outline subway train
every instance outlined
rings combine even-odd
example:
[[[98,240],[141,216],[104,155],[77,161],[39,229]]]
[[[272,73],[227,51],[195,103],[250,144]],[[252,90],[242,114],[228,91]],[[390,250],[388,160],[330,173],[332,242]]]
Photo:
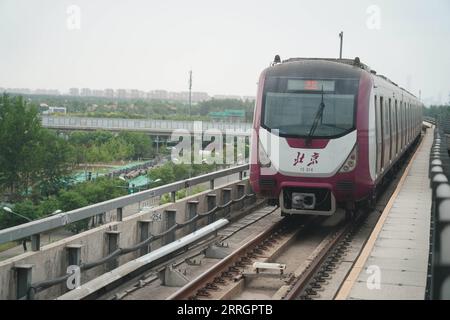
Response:
[[[256,193],[268,198],[271,203],[279,205],[283,215],[305,214],[316,215],[333,215],[338,207],[352,213],[360,206],[373,206],[381,186],[399,167],[402,157],[420,137],[422,122],[422,104],[419,99],[384,76],[371,69],[357,58],[351,59],[295,58],[282,61],[277,55],[274,62],[263,71],[259,79],[251,141],[250,164],[250,183]]]

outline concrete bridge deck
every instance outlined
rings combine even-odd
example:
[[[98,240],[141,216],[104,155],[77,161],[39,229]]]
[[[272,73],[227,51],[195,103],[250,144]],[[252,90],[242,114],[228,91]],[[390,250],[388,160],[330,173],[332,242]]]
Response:
[[[427,283],[430,241],[430,228],[432,196],[428,174],[430,153],[433,140],[433,130],[428,130],[417,152],[407,168],[407,173],[399,183],[392,198],[385,208],[365,247],[343,285],[337,299],[368,299],[372,300],[381,299],[411,299],[424,300]]]

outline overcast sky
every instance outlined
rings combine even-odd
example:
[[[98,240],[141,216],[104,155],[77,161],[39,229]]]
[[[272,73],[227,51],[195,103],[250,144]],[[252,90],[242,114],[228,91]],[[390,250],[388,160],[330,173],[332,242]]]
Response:
[[[344,31],[344,56],[351,58],[359,56],[363,62],[416,94],[422,89],[422,96],[448,101],[450,90],[450,0],[396,0],[372,1],[358,0],[326,1],[280,0],[274,1],[216,0],[146,0],[123,0],[119,1],[103,0],[70,1],[58,0],[0,0],[0,87],[55,88],[65,92],[71,87],[88,87],[93,89],[118,88],[149,90],[162,89],[177,91],[187,90],[188,71],[192,68],[194,76],[194,90],[217,94],[255,95],[258,75],[270,62],[275,54],[280,54],[283,59],[291,57],[337,57],[339,50],[338,32]],[[77,7],[81,11],[78,20]],[[75,11],[69,6],[76,5]]]

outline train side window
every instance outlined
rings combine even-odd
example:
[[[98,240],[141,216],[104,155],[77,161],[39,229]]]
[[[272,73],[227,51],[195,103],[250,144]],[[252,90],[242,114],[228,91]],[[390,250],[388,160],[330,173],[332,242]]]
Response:
[[[383,97],[380,97],[379,104],[380,108],[380,112],[381,136],[381,165],[380,163],[381,168],[385,168],[385,156],[386,146],[385,141],[386,129],[386,123],[385,121],[386,115]]]

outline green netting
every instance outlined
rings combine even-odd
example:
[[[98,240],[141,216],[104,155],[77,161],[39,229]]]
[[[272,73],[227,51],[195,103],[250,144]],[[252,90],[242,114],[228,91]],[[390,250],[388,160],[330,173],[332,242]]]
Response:
[[[140,187],[148,185],[151,181],[146,175],[142,175],[130,180],[129,179],[129,184],[132,185],[134,185],[136,187]]]
[[[92,172],[92,179],[106,175],[114,171],[130,169],[136,166],[146,163],[141,161],[142,162],[134,162],[126,164],[127,165],[112,166],[108,168],[93,168],[89,170],[88,171]],[[77,171],[70,177],[74,179],[74,183],[79,183],[83,182],[87,180],[88,175],[87,171],[82,170],[83,171]]]

